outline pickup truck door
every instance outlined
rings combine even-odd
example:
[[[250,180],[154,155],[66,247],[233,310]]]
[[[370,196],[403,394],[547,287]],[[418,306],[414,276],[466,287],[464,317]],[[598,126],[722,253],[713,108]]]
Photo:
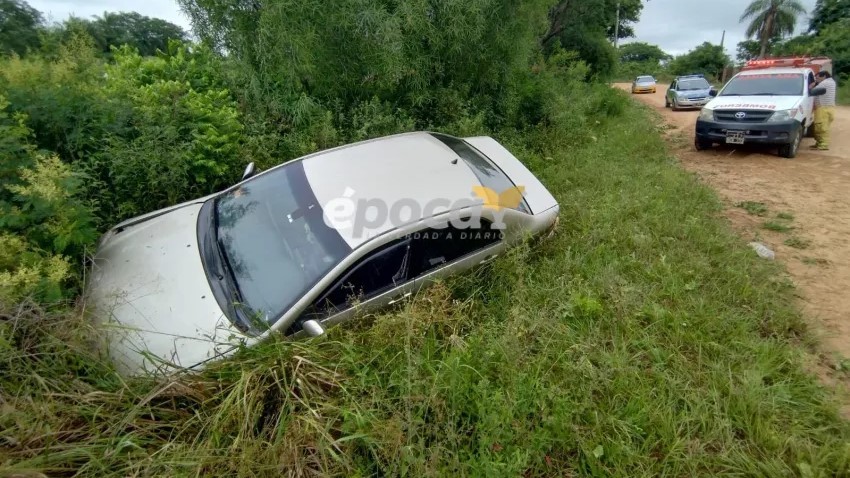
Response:
[[[814,105],[814,98],[809,93],[809,86],[814,83],[815,77],[813,72],[809,71],[805,78],[806,83],[804,87],[804,96],[802,104],[804,119],[805,117],[805,122],[804,127],[810,126],[813,123],[814,117],[813,109]]]

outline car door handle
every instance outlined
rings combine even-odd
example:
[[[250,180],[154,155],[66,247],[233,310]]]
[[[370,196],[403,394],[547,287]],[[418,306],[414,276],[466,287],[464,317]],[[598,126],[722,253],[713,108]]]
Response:
[[[412,292],[407,292],[402,296],[398,298],[392,300],[388,302],[388,305],[391,305],[401,301],[411,296],[412,294]]]
[[[498,254],[493,254],[480,261],[479,264],[484,264],[490,262],[498,257]]]

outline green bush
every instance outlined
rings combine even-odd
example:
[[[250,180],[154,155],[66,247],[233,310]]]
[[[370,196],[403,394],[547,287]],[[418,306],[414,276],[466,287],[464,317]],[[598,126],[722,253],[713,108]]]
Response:
[[[118,98],[107,96],[103,90],[105,69],[102,61],[98,59],[90,39],[84,36],[74,36],[68,43],[61,45],[57,58],[47,59],[37,55],[30,55],[23,59],[15,57],[0,60],[0,93],[6,96],[10,104],[10,111],[24,113],[27,118],[27,125],[34,133],[35,144],[42,149],[55,152],[66,162],[85,160],[102,148],[104,137],[111,134],[125,134],[128,120],[128,106]]]
[[[79,196],[81,179],[55,156],[38,156],[32,168],[20,170],[20,184],[4,184],[4,200],[0,201],[0,310],[6,310],[13,304],[27,298],[40,302],[53,303],[78,291],[78,263],[96,238],[94,220],[88,207]]]

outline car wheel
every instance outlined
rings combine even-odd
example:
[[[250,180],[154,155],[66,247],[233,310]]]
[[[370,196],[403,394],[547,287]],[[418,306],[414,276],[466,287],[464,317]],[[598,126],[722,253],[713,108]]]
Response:
[[[805,132],[804,137],[809,138],[813,138],[814,136],[814,123],[811,124],[805,128]],[[804,119],[804,123],[805,125],[805,121]]]
[[[802,125],[798,130],[798,131],[791,143],[780,146],[779,151],[779,156],[790,159],[796,157],[798,150],[804,134]]]
[[[678,100],[674,99],[671,106],[673,111],[677,111],[680,109],[677,103],[677,101]]]
[[[713,145],[713,142],[701,139],[697,136],[695,139],[694,145],[696,150],[699,151],[710,149]]]
[[[670,108],[671,104],[670,103],[669,98],[665,97],[665,108]]]

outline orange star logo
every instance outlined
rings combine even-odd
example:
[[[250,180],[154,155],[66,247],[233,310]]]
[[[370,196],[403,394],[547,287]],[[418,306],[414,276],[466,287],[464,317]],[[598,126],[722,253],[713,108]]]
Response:
[[[518,207],[523,197],[525,188],[522,186],[511,187],[500,193],[498,193],[492,189],[485,186],[473,186],[473,193],[483,200],[485,209],[492,209],[498,211],[504,208],[514,209]]]

